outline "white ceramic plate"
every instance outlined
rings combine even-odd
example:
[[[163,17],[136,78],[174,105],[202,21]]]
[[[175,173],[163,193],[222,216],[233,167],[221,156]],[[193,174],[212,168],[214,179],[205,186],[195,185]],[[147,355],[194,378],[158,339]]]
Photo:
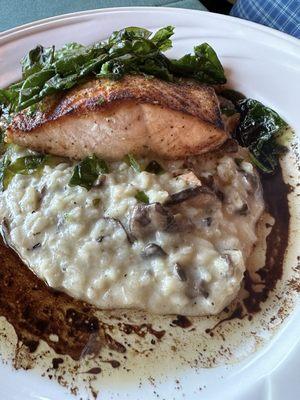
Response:
[[[20,74],[19,60],[28,50],[37,44],[60,46],[69,41],[76,41],[86,44],[108,37],[112,31],[127,26],[142,26],[152,30],[170,24],[176,27],[173,55],[178,56],[184,54],[191,49],[193,45],[206,41],[214,47],[221,59],[231,86],[279,111],[299,135],[300,131],[299,92],[300,86],[300,41],[289,36],[259,25],[230,17],[210,13],[168,8],[116,8],[83,12],[56,17],[32,23],[0,34],[0,88],[18,79]],[[125,389],[116,382],[110,387],[102,389],[98,397],[102,399],[189,399],[268,400],[293,400],[299,398],[300,388],[298,373],[300,366],[300,311],[299,304],[269,344],[244,361],[234,365],[202,370],[198,373],[187,371],[181,378],[181,389],[176,392],[168,378],[157,384],[154,391],[150,383],[145,382],[141,387],[127,385]],[[30,372],[14,371],[8,366],[0,365],[0,398],[5,400],[36,399],[66,400],[75,398],[59,386]]]

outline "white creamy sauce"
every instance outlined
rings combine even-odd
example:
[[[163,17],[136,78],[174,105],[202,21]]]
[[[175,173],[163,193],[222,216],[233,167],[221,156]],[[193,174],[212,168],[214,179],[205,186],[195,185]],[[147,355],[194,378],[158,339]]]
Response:
[[[15,175],[8,187],[0,196],[0,218],[7,226],[6,234],[10,243],[33,271],[53,288],[61,290],[105,309],[120,308],[138,308],[161,314],[176,313],[187,315],[217,314],[235,298],[240,288],[246,262],[256,240],[255,227],[263,209],[262,193],[258,176],[249,162],[234,159],[239,158],[247,159],[247,153],[240,149],[238,153],[224,155],[217,153],[174,162],[157,160],[166,172],[159,175],[146,172],[137,173],[123,161],[109,164],[110,171],[101,185],[88,191],[80,186],[72,187],[68,185],[74,165],[62,163],[53,167],[45,166],[41,172],[31,175]],[[200,180],[203,193],[175,205],[164,206],[170,195],[199,185],[196,175]],[[143,191],[149,198],[149,206],[136,200],[135,196],[138,191]],[[24,150],[16,149],[13,154],[14,159],[24,155]],[[150,160],[140,160],[143,166]]]

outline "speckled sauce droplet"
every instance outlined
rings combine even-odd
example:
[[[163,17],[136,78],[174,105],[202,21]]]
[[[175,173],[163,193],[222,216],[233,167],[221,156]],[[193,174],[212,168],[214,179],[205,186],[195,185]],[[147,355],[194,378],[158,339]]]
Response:
[[[61,364],[65,361],[61,358],[53,358],[52,361],[53,369],[58,369],[60,364]]]
[[[172,324],[185,329],[186,328],[188,328],[192,326],[192,322],[186,317],[178,314],[176,319],[172,321]]]
[[[91,374],[95,374],[93,375],[100,374],[102,370],[100,367],[94,367],[92,368],[91,368],[87,371],[84,373]]]

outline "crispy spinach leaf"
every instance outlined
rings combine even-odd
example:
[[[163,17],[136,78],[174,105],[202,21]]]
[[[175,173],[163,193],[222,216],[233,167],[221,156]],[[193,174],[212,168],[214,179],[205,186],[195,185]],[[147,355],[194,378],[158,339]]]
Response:
[[[188,77],[193,78],[201,82],[212,84],[222,84],[226,83],[226,79],[223,67],[218,58],[215,52],[211,46],[206,43],[202,44],[194,48],[194,55],[188,54],[184,56],[178,60],[171,60],[171,70],[175,75]]]
[[[61,48],[58,50],[56,50],[54,56],[56,61],[57,60],[58,60],[82,50],[86,47],[76,42],[72,42],[67,44],[66,44]]]
[[[5,106],[9,105],[10,101],[11,101],[11,97],[10,90],[2,89],[0,89],[0,106]]]
[[[265,106],[258,101],[251,99],[246,99],[238,102],[237,107],[241,115],[240,123],[235,134],[235,138],[241,146],[246,147],[249,149],[253,163],[265,173],[273,173],[278,165],[278,157],[287,151],[286,147],[279,143],[280,138],[283,133],[288,127],[287,123],[273,110]]]
[[[47,48],[42,47],[44,46],[39,45],[29,51],[29,52],[21,61],[23,78],[27,78],[28,76],[38,72],[45,67],[49,67],[52,63],[54,59],[54,46]]]
[[[226,82],[223,69],[213,49],[206,43],[196,46],[194,55],[187,55],[178,60],[171,60],[162,53],[172,47],[171,37],[175,31],[171,25],[158,30],[155,34],[146,29],[138,27],[128,27],[113,33],[107,42],[98,42],[88,47],[77,43],[71,43],[56,51],[54,47],[45,48],[40,45],[31,50],[21,61],[22,66],[23,78],[20,82],[12,85],[6,90],[0,89],[0,102],[8,107],[11,112],[16,112],[40,102],[44,97],[60,91],[68,90],[89,76],[105,77],[111,79],[120,79],[126,74],[145,74],[157,77],[164,80],[171,81],[181,77],[193,78],[203,83],[214,84]]]
[[[100,174],[104,174],[109,172],[108,167],[104,160],[99,159],[97,156],[93,155],[87,157],[75,166],[72,177],[69,182],[69,186],[75,186],[79,185],[89,190],[92,188]]]
[[[108,40],[109,45],[110,44],[114,44],[122,41],[136,39],[143,38],[147,39],[151,36],[151,32],[148,30],[144,28],[138,27],[126,27],[128,28],[124,28],[119,31],[114,31]]]
[[[172,46],[172,42],[170,38],[174,33],[174,27],[170,26],[166,26],[168,27],[162,28],[155,33],[151,40],[152,40],[161,51],[165,51],[171,48]]]

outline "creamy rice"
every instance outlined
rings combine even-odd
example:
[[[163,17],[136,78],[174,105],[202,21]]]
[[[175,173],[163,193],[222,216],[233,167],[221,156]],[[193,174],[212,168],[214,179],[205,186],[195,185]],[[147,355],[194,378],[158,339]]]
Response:
[[[0,219],[6,223],[6,239],[31,269],[51,286],[106,309],[117,308],[138,308],[161,314],[176,313],[187,315],[217,314],[235,298],[240,288],[246,261],[250,254],[256,239],[255,227],[263,209],[262,193],[258,177],[251,164],[247,161],[247,153],[240,149],[238,153],[228,154],[217,153],[191,158],[186,161],[167,162],[158,160],[166,172],[158,175],[146,172],[137,173],[123,161],[109,164],[110,173],[106,174],[100,185],[88,191],[80,186],[71,187],[68,183],[74,168],[73,164],[62,163],[55,166],[45,166],[41,172],[33,175],[15,175],[8,187],[0,196]],[[200,186],[205,190],[197,195],[175,205],[170,200],[170,195]],[[138,191],[143,191],[149,198],[149,205],[139,202],[135,197]],[[22,156],[27,152],[16,148],[12,153],[13,159]],[[145,166],[149,160],[139,160]]]

